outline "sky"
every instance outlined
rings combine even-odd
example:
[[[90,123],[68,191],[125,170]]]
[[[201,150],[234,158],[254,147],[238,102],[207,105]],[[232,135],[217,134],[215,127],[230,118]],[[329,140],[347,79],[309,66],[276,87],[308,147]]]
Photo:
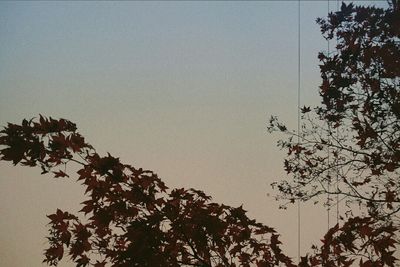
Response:
[[[271,115],[277,115],[292,128],[296,128],[297,110],[298,46],[297,1],[211,2],[46,2],[4,2],[0,4],[0,125],[4,126],[9,122],[18,123],[23,119],[42,115],[68,119],[76,123],[81,134],[102,154],[109,152],[127,163],[155,171],[171,187],[191,187],[202,190],[213,197],[214,201],[234,206],[243,205],[249,216],[276,229],[281,235],[286,253],[294,258],[297,254],[297,209],[292,207],[285,211],[279,210],[270,184],[286,177],[282,167],[285,153],[277,148],[276,141],[283,136],[267,134],[266,123]],[[71,179],[60,180],[41,175],[38,169],[15,167],[0,161],[0,265],[9,267],[42,266],[43,251],[46,247],[47,214],[53,213],[57,208],[76,212],[84,199],[82,187]],[[326,16],[328,9],[335,10],[337,1],[310,1],[302,1],[301,6],[300,27],[301,105],[315,105],[319,103],[318,88],[320,81],[317,52],[327,50],[327,45],[314,19]],[[327,212],[323,208],[304,204],[301,209],[301,255],[310,250],[311,244],[319,244],[319,240],[327,229]],[[369,1],[357,3],[387,6],[385,1]],[[69,262],[63,262],[59,266],[74,266]]]

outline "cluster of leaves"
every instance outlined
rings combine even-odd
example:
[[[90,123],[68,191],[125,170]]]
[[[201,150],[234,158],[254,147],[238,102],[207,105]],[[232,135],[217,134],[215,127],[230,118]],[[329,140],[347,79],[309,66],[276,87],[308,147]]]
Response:
[[[326,39],[336,43],[336,49],[332,52],[319,54],[322,83],[319,90],[323,103],[314,109],[302,107],[302,131],[298,133],[290,131],[274,117],[270,120],[269,130],[291,134],[289,139],[280,141],[279,145],[288,151],[288,156],[285,162],[285,170],[296,178],[291,181],[278,182],[274,184],[280,192],[279,197],[295,203],[296,198],[305,201],[312,199],[319,201],[322,195],[328,195],[325,205],[332,205],[331,196],[338,195],[348,206],[347,212],[351,212],[355,203],[364,213],[381,221],[393,221],[400,227],[400,58],[400,10],[398,0],[393,0],[388,9],[358,6],[343,3],[339,11],[329,14],[328,18],[317,20]]]
[[[155,173],[120,163],[119,159],[109,155],[101,158],[76,130],[75,124],[63,119],[57,120],[40,116],[40,120],[25,120],[19,125],[9,123],[0,133],[0,145],[4,146],[0,154],[2,160],[29,166],[39,166],[44,173],[52,173],[55,178],[68,177],[66,165],[70,163],[79,164],[78,179],[85,186],[87,199],[82,204],[81,214],[84,218],[59,210],[48,216],[50,223],[49,247],[45,253],[45,262],[55,266],[66,255],[79,266],[158,266],[276,266],[280,264],[287,266],[294,266],[289,258],[283,254],[279,246],[280,242],[274,229],[263,225],[247,217],[242,207],[235,208],[211,202],[211,198],[202,192],[194,189],[175,189],[170,191]]]
[[[394,247],[396,243],[393,233],[397,231],[392,224],[386,226],[382,226],[375,221],[370,217],[356,217],[348,219],[340,228],[338,224],[329,230],[325,235],[322,241],[323,243],[322,247],[318,249],[314,247],[315,251],[314,255],[302,257],[298,267],[308,267],[315,266],[334,267],[341,266],[346,267],[353,266],[358,263],[359,267],[393,266],[396,259],[393,255],[395,250],[387,250],[388,247]]]

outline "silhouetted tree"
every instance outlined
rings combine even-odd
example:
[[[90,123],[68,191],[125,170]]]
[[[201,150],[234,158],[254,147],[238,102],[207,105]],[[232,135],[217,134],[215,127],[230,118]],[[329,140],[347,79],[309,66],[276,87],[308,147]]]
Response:
[[[1,151],[1,160],[8,161],[26,166],[40,166],[42,174],[52,173],[55,178],[68,177],[67,166],[72,163],[78,164],[81,168],[77,171],[78,179],[85,187],[87,199],[82,204],[81,212],[84,218],[59,210],[48,216],[50,223],[49,247],[45,253],[45,262],[55,266],[66,254],[79,266],[91,265],[97,267],[109,265],[116,266],[250,266],[250,264],[260,266],[276,266],[280,264],[287,266],[294,266],[289,258],[282,253],[279,244],[278,235],[275,230],[247,217],[242,207],[235,208],[211,202],[209,197],[201,191],[193,189],[179,189],[169,190],[157,175],[152,172],[121,163],[119,159],[109,155],[102,157],[85,140],[76,130],[75,124],[64,119],[57,120],[40,116],[39,121],[25,120],[19,125],[9,123],[0,133],[0,145],[5,146]]]
[[[348,215],[353,212],[356,205],[364,215],[370,216],[376,221],[384,224],[393,222],[396,228],[400,228],[400,10],[398,0],[393,0],[387,9],[372,7],[357,6],[343,3],[338,12],[330,13],[327,19],[317,19],[325,39],[336,42],[336,48],[332,53],[319,53],[322,82],[319,92],[322,99],[322,104],[313,109],[306,107],[301,108],[302,118],[301,132],[290,131],[273,116],[270,121],[269,130],[282,132],[290,135],[288,139],[279,141],[279,146],[289,152],[284,164],[286,171],[295,179],[274,183],[279,190],[278,199],[287,199],[283,206],[297,200],[306,201],[310,200],[321,201],[322,196],[327,196],[325,205],[333,205],[332,197],[339,194],[342,209]]]

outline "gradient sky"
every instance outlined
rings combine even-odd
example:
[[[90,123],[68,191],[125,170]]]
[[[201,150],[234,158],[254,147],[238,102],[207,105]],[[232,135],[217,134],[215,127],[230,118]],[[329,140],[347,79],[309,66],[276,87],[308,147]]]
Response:
[[[277,229],[282,235],[286,252],[293,257],[297,254],[296,245],[296,209],[281,211],[273,198],[270,183],[285,177],[282,166],[285,154],[275,146],[279,136],[269,135],[266,130],[266,123],[271,114],[278,115],[292,127],[296,127],[297,109],[297,1],[223,2],[0,2],[0,126],[10,122],[18,123],[24,118],[31,118],[39,114],[72,120],[77,123],[79,130],[100,153],[109,152],[124,162],[156,171],[170,187],[192,187],[203,190],[213,196],[213,200],[235,206],[243,204],[250,216]],[[81,187],[72,180],[57,180],[40,175],[40,170],[14,167],[0,161],[0,266],[16,267],[41,266],[46,240],[48,218],[44,216],[59,208],[75,212],[83,200]],[[307,105],[319,104],[318,90],[319,80],[317,53],[327,49],[327,43],[321,36],[315,18],[327,15],[328,1],[301,2],[301,103]],[[312,243],[318,244],[320,238],[327,228],[326,213],[322,208],[302,206],[302,254],[309,250]],[[369,0],[368,4],[386,6],[386,2]],[[336,9],[336,1],[330,1],[330,8]],[[59,266],[74,266],[70,263],[64,262]]]

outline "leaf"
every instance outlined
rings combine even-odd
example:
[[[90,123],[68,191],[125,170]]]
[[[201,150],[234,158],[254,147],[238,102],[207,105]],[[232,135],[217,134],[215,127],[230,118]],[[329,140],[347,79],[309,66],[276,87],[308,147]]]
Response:
[[[81,203],[81,204],[85,205],[83,207],[80,211],[80,212],[84,212],[85,216],[88,213],[92,212],[94,208],[94,205],[93,200],[88,200]]]
[[[391,162],[390,162],[385,165],[386,169],[390,172],[394,172],[398,167],[395,163]]]
[[[309,107],[303,106],[303,108],[301,108],[301,112],[304,114],[310,112],[311,110],[311,108]]]
[[[53,171],[54,175],[55,174],[54,178],[65,177],[69,177],[66,173],[61,170],[57,171]]]

